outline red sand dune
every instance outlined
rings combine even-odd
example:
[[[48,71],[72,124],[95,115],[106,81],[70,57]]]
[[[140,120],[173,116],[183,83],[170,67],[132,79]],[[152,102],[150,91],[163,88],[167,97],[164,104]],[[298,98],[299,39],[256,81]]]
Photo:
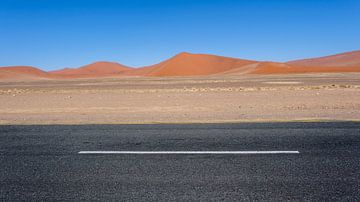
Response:
[[[348,52],[329,56],[316,58],[312,58],[308,59],[291,61],[287,62],[288,64],[306,67],[353,67],[360,66],[360,51],[354,51],[352,52]]]
[[[0,78],[5,80],[10,79],[32,79],[49,78],[49,74],[48,73],[38,69],[34,67],[28,66],[11,66],[7,67],[0,67]]]
[[[249,60],[244,60],[233,58],[211,55],[203,54],[199,54],[181,53],[165,61],[158,64],[133,70],[129,72],[125,73],[125,75],[148,76],[191,76],[210,75],[226,71],[244,66],[256,62]]]
[[[78,78],[85,77],[95,77],[112,76],[116,76],[121,74],[124,72],[131,70],[132,68],[116,63],[110,62],[97,62],[78,68],[66,68],[61,70],[51,71],[50,73],[54,75],[61,75],[67,78],[71,77],[75,78],[80,77]]]
[[[121,74],[122,76],[133,77],[141,77],[146,76],[153,70],[153,66],[145,66],[147,67],[135,68],[134,68],[128,71],[124,72]]]
[[[250,73],[255,74],[283,74],[304,73],[332,73],[351,72],[360,72],[360,66],[338,67],[309,67],[290,65],[285,63],[267,62],[263,62],[259,64],[258,64],[257,68],[252,72]]]
[[[354,66],[332,67],[323,67],[319,66],[311,67],[297,66],[284,63],[267,62],[263,62],[258,65],[258,67],[252,72],[250,73],[255,74],[282,74],[303,73],[331,73],[352,72],[360,72],[360,66]]]
[[[213,55],[199,54],[181,53],[165,61],[158,64],[132,70],[124,73],[124,75],[131,76],[187,76],[218,75],[223,75],[256,74],[280,74],[303,73],[320,73],[343,72],[360,72],[360,51],[355,51],[326,57],[295,61],[291,61],[286,63],[272,62],[262,62],[217,56]]]
[[[302,73],[324,73],[347,72],[360,72],[360,51],[354,51],[350,52],[328,56],[324,57],[301,60],[290,61],[286,63],[264,62],[260,63],[256,69],[256,70],[251,73],[260,74],[279,74]]]
[[[218,75],[261,74],[279,74],[302,73],[316,73],[339,72],[360,72],[360,51],[355,51],[329,56],[302,60],[290,61],[286,63],[270,62],[262,62],[204,54],[199,54],[181,53],[163,62],[150,66],[139,68],[131,68],[117,63],[107,62],[98,62],[81,67],[72,69],[68,68],[50,72],[45,72],[33,67],[26,66],[0,67],[0,79],[4,80],[11,79],[23,80],[28,79],[45,79],[88,78],[108,77],[131,76],[156,76],[160,77],[173,76],[195,76]]]
[[[296,60],[285,63],[267,62],[263,62],[259,64],[255,71],[251,72],[257,74],[280,74],[303,73],[323,73],[346,72],[360,72],[360,51],[352,51],[354,52],[349,52],[323,57],[317,58],[313,58],[302,60]]]

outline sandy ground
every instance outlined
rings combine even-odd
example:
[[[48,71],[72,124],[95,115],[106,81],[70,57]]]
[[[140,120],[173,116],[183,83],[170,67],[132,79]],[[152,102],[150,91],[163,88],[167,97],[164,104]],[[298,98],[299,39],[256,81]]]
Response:
[[[0,82],[0,124],[77,124],[100,123],[161,123],[214,122],[269,121],[314,120],[360,120],[360,74],[353,73],[345,74],[320,74],[253,76],[246,75],[189,78],[158,78],[84,79],[61,81],[44,80],[40,81],[16,82]]]

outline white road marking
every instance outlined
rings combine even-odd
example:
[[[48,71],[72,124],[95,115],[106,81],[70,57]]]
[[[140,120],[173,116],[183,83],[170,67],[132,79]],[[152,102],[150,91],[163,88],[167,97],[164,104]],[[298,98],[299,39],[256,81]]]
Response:
[[[298,154],[301,152],[297,151],[81,151],[77,153],[80,154],[244,154],[292,154]]]
[[[303,82],[291,81],[274,81],[272,82],[264,82],[262,83],[271,84],[299,84]]]

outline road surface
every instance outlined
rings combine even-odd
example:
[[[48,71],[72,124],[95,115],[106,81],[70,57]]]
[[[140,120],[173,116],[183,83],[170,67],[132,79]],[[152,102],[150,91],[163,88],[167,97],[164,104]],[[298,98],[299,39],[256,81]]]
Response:
[[[179,201],[262,200],[281,201],[285,200],[336,201],[347,201],[360,200],[360,122],[330,122],[328,123],[254,123],[224,124],[128,125],[18,126],[0,126],[0,201],[49,201],[58,200],[62,201],[97,200],[101,201],[118,200],[153,201]],[[251,153],[220,153],[225,151],[249,152]],[[144,154],[131,152],[160,152],[168,153],[148,153]],[[271,151],[276,153],[256,153],[256,151]],[[292,151],[293,153],[278,153],[274,151]],[[184,153],[170,153],[180,150]],[[185,153],[190,151],[203,153]]]

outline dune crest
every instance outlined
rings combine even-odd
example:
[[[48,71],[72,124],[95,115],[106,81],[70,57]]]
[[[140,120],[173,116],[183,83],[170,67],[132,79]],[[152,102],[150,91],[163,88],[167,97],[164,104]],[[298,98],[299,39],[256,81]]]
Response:
[[[30,79],[34,79],[49,78],[49,73],[46,72],[34,67],[30,66],[9,66],[5,67],[0,67],[0,78],[5,80],[12,79],[21,79],[25,80]]]
[[[323,57],[291,61],[284,63],[268,61],[264,62],[212,55],[208,54],[194,54],[185,52],[180,53],[169,59],[154,65],[137,68],[131,68],[115,62],[97,62],[77,68],[67,68],[54,71],[46,72],[31,66],[22,66],[0,67],[0,79],[5,80],[14,79],[18,80],[35,79],[56,79],[91,78],[116,77],[166,77],[189,76],[227,75],[258,74],[282,74],[305,73],[359,72],[360,72],[360,50]]]
[[[360,66],[360,51],[351,51],[353,52],[349,52],[338,54],[322,57],[299,60],[296,60],[287,62],[287,64],[300,66],[307,67],[351,67]]]
[[[256,62],[249,60],[245,60],[234,58],[213,55],[203,54],[193,54],[185,52],[178,54],[163,62],[154,65],[141,68],[134,71],[134,75],[143,76],[157,76],[161,77],[170,76],[197,76],[210,75],[215,74],[244,66]]]
[[[119,75],[124,72],[127,71],[131,70],[132,68],[122,65],[118,63],[110,62],[96,62],[91,64],[83,66],[79,68],[67,68],[50,72],[51,74],[68,76],[79,77],[97,77],[115,75],[113,76]]]
[[[287,63],[264,62],[263,62],[258,65],[256,69],[252,72],[250,73],[255,74],[288,74],[319,73],[331,73],[352,72],[360,72],[360,66],[350,66],[336,67],[334,66],[330,67],[316,66],[312,67],[306,66],[297,66]]]
[[[257,74],[280,74],[303,73],[330,73],[353,72],[360,72],[360,51],[353,51],[349,52],[322,57],[306,59],[302,60],[298,60],[290,61],[285,63],[265,62],[259,64],[255,71],[251,72]]]

